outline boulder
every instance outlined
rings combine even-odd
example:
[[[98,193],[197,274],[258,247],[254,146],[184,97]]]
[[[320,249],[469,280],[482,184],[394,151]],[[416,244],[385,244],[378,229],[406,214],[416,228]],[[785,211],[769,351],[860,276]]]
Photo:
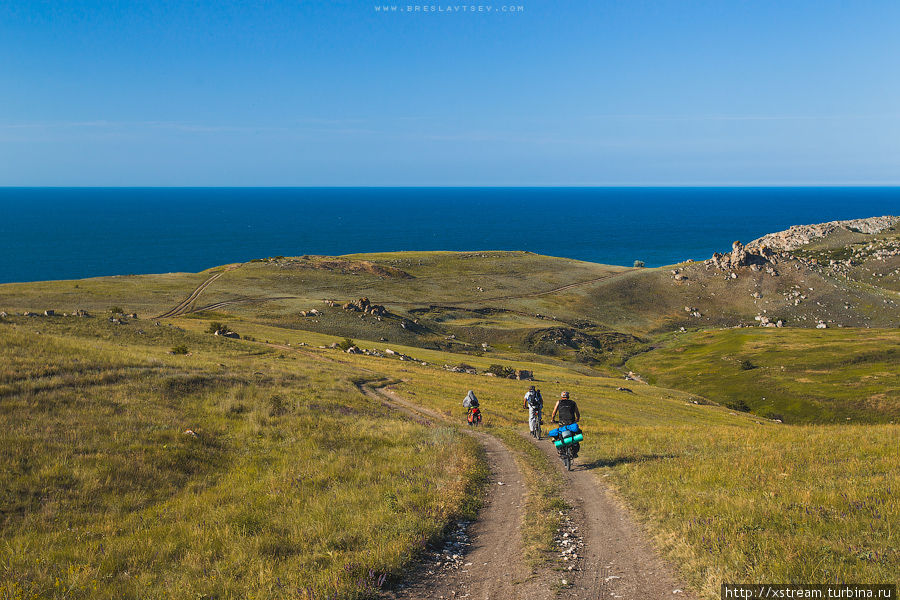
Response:
[[[520,369],[515,370],[515,376],[517,380],[534,380],[533,372],[528,370]]]
[[[730,263],[732,267],[738,267],[748,265],[748,254],[742,243],[739,241],[733,241],[732,251],[730,255]]]

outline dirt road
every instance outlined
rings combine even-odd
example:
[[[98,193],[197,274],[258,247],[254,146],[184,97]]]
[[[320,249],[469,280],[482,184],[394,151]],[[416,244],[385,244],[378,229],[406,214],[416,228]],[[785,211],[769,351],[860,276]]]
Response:
[[[556,464],[565,479],[567,500],[573,508],[573,517],[584,545],[579,562],[579,569],[575,570],[571,589],[566,592],[566,597],[581,600],[604,598],[620,598],[624,600],[653,600],[694,598],[675,577],[671,567],[658,556],[644,531],[584,463],[583,459],[576,459],[572,472],[566,471],[553,446],[548,440],[536,441],[523,432],[524,436],[538,446]],[[586,435],[586,443],[590,443],[589,431]]]
[[[385,594],[386,598],[401,600],[465,599],[482,600],[542,600],[554,597],[549,574],[534,572],[522,559],[521,536],[526,490],[522,475],[510,451],[495,437],[481,432],[473,431],[472,435],[483,445],[491,472],[486,501],[477,521],[469,527],[466,533],[468,544],[467,551],[462,555],[459,568],[442,569],[433,561],[427,561],[405,582],[404,586]],[[415,419],[440,423],[446,421],[446,417],[438,412],[421,407],[407,401],[392,391],[363,388],[370,397],[375,398]]]
[[[168,318],[180,315],[190,311],[188,310],[201,294],[216,280],[227,272],[238,268],[241,264],[227,265],[225,268],[212,274],[203,282],[186,298],[180,303],[168,311],[153,318],[157,319]]]
[[[535,600],[555,597],[563,578],[568,584],[562,593],[568,598],[591,600],[610,598],[628,600],[653,600],[694,598],[675,577],[671,567],[657,555],[644,531],[579,458],[572,472],[566,472],[550,440],[535,441],[523,431],[522,433],[556,463],[566,481],[566,499],[572,508],[573,538],[579,538],[582,543],[571,571],[531,570],[521,559],[521,525],[523,521],[526,489],[511,452],[496,438],[480,432],[473,432],[486,451],[492,474],[487,502],[476,523],[470,527],[471,546],[462,559],[467,566],[457,571],[437,571],[426,564],[406,587],[392,592],[388,598],[418,600],[438,598],[511,599]],[[370,391],[371,395],[415,418],[439,422],[447,419],[443,414],[412,403],[390,390]]]

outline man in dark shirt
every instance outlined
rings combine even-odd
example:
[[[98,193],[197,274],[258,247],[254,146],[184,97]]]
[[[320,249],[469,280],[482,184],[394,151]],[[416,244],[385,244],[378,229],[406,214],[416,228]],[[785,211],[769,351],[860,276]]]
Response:
[[[560,400],[556,403],[550,420],[556,422],[558,416],[559,422],[563,425],[569,425],[580,420],[580,414],[576,403],[569,398],[569,392],[562,392]]]
[[[580,414],[576,403],[569,398],[569,393],[564,391],[554,407],[551,417],[551,421],[556,422],[557,418],[561,425],[569,425],[580,420]],[[572,446],[573,450],[573,457],[577,457],[580,449],[580,443],[577,443]],[[562,452],[561,447],[558,451]]]

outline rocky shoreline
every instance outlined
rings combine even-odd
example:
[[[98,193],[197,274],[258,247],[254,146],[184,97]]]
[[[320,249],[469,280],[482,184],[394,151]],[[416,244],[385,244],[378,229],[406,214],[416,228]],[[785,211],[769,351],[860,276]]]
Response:
[[[795,225],[786,230],[765,235],[747,244],[748,248],[770,248],[783,251],[792,251],[817,239],[825,237],[839,229],[844,229],[854,232],[868,234],[875,234],[880,233],[900,223],[900,216],[881,216],[861,219],[846,220],[806,225]]]

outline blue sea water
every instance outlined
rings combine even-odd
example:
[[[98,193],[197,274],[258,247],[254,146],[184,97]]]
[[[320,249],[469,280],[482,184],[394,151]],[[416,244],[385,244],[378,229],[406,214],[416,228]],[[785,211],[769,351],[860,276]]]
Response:
[[[746,241],[793,225],[900,213],[900,187],[820,188],[796,188],[0,188],[0,282],[70,279],[104,275],[196,271],[221,264],[277,255],[328,254],[405,250],[469,250],[516,249],[603,263],[629,265],[641,259],[649,266],[669,264],[689,258],[705,259],[715,251],[728,251],[733,240]]]

